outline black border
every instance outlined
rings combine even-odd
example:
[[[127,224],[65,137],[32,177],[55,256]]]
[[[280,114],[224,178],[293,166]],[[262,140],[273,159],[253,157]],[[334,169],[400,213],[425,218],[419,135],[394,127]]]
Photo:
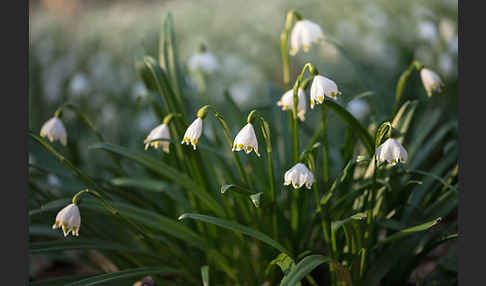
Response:
[[[2,82],[2,112],[0,117],[2,128],[2,153],[2,182],[0,216],[2,220],[2,262],[1,285],[28,285],[29,272],[28,253],[28,172],[27,168],[28,160],[28,152],[27,148],[28,138],[28,74],[29,16],[29,1],[9,1],[3,3],[1,19],[2,39],[2,67],[3,71]]]

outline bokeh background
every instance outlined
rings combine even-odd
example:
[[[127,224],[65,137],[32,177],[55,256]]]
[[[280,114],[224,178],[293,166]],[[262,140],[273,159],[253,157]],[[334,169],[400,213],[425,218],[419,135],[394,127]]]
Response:
[[[440,75],[446,87],[440,96],[432,98],[432,103],[443,111],[443,120],[457,118],[458,49],[457,0],[418,0],[396,1],[383,0],[297,1],[258,0],[236,1],[215,0],[211,1],[123,1],[31,0],[29,14],[29,129],[37,134],[42,124],[51,117],[59,105],[70,102],[82,108],[104,136],[108,142],[139,149],[143,148],[143,139],[158,122],[156,115],[152,112],[145,87],[135,70],[134,62],[137,55],[148,54],[158,59],[160,31],[163,19],[169,11],[173,14],[179,56],[184,64],[203,42],[218,59],[219,65],[217,71],[207,77],[207,94],[212,102],[224,111],[225,106],[223,92],[227,88],[232,98],[244,110],[273,107],[283,91],[279,36],[284,24],[286,12],[290,9],[296,9],[305,17],[320,24],[325,34],[340,42],[348,52],[346,57],[330,43],[312,47],[308,53],[302,53],[290,58],[292,81],[306,62],[312,62],[321,73],[336,81],[344,96],[339,100],[344,104],[358,94],[370,90],[376,91],[373,95],[365,98],[372,108],[371,117],[378,116],[384,121],[390,113],[395,97],[395,87],[399,76],[415,58]],[[71,113],[66,112],[63,119],[69,134],[69,143],[66,152],[73,162],[91,174],[104,175],[104,155],[99,152],[92,154],[87,147],[97,139]],[[49,175],[39,170],[38,179],[44,186],[75,193],[81,187],[69,181],[70,176],[56,165],[54,159],[40,156],[36,145],[29,144],[29,162],[42,161]],[[32,258],[31,277],[42,278],[68,274],[64,268],[68,264],[57,265],[56,258],[37,256]],[[335,136],[330,135],[330,157],[335,162],[331,174],[342,167],[343,162],[339,162],[339,146],[345,124],[331,114],[329,119]],[[418,75],[414,72],[404,99],[426,100],[426,95]],[[185,92],[194,94],[194,100],[186,103],[195,109],[204,104],[206,99],[199,96],[196,85],[186,67],[187,75]],[[74,253],[62,254],[63,260],[76,265],[85,265]],[[31,226],[30,233],[53,234],[47,227]],[[307,129],[311,128],[319,115],[308,113]],[[97,269],[74,268],[70,271],[91,273]],[[234,122],[235,133],[242,122]],[[93,252],[91,260],[102,259]]]

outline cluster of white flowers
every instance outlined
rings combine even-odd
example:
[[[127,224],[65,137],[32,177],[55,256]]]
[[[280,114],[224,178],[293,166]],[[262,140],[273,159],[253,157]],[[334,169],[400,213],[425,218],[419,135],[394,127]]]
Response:
[[[307,52],[311,44],[317,43],[325,38],[321,28],[316,23],[300,18],[295,24],[291,33],[289,54],[294,55],[301,49]],[[333,100],[341,93],[334,81],[312,71],[314,75],[310,89],[310,105],[312,110],[316,104],[322,104],[326,97]],[[408,156],[407,151],[398,141],[389,137],[384,143],[377,147],[374,157],[378,165],[386,161],[394,165],[398,163],[406,163]],[[73,202],[59,211],[52,229],[62,228],[65,237],[71,232],[73,236],[78,236],[81,220],[79,209],[74,199]],[[259,158],[258,142],[254,127],[249,116],[248,122],[237,134],[233,141],[232,152],[243,151],[247,154],[253,151]],[[299,189],[303,186],[310,190],[315,180],[314,176],[304,163],[299,162],[284,173],[284,186],[292,185],[294,189]],[[154,141],[160,139],[171,139],[168,123],[170,119],[152,129],[144,140],[145,151],[151,146],[156,149],[162,147],[163,152],[169,153],[170,141]],[[48,138],[50,142],[59,140],[63,145],[67,145],[67,133],[62,121],[56,116],[44,123],[39,134]],[[190,69],[194,71],[213,72],[218,66],[218,61],[214,55],[206,51],[201,51],[191,57],[188,64]],[[184,134],[181,144],[192,145],[194,151],[202,134],[205,109],[203,109],[196,119],[189,125]],[[420,75],[424,86],[429,97],[433,91],[440,91],[443,84],[439,76],[434,72],[426,68],[421,68]],[[369,105],[363,99],[356,99],[349,102],[346,108],[355,118],[362,119],[371,111]],[[299,86],[297,93],[297,117],[304,122],[307,107],[305,89]],[[277,104],[283,111],[290,110],[294,111],[294,90],[290,89],[283,94]]]

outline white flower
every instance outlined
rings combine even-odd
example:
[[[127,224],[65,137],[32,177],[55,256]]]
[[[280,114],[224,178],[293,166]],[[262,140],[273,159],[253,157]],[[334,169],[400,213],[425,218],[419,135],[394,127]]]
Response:
[[[189,60],[188,65],[190,69],[190,70],[195,71],[204,71],[202,72],[210,73],[216,70],[219,64],[217,59],[216,58],[212,53],[208,52],[200,52],[193,55],[192,56]]]
[[[433,71],[426,68],[422,68],[420,74],[422,82],[427,92],[427,96],[431,96],[433,91],[441,91],[441,86],[443,86],[443,84],[439,76],[434,72]]]
[[[359,99],[354,99],[347,104],[347,109],[352,115],[358,119],[363,119],[370,112],[370,108],[368,104],[365,100]]]
[[[52,228],[55,229],[62,227],[65,238],[71,231],[73,236],[79,236],[79,231],[81,220],[79,209],[77,205],[73,204],[69,204],[69,205],[65,207],[59,211],[56,217],[55,222]]]
[[[198,117],[193,123],[190,124],[185,133],[182,141],[181,144],[187,144],[187,145],[191,144],[193,145],[193,149],[196,150],[196,145],[202,133],[203,121],[202,119]]]
[[[301,121],[305,120],[306,107],[307,107],[304,90],[300,87],[298,90],[298,100],[297,111],[298,109],[297,116],[299,117]],[[289,109],[293,111],[294,107],[293,102],[293,88],[285,93],[277,103],[277,106],[281,106],[283,111]]]
[[[305,165],[301,163],[297,163],[297,164],[287,171],[285,172],[284,177],[284,185],[288,185],[293,184],[291,185],[295,188],[293,189],[300,189],[304,183],[307,189],[311,189],[311,187],[314,181],[314,177],[312,173]]]
[[[291,32],[290,39],[290,49],[289,53],[293,56],[297,54],[301,47],[302,47],[305,52],[307,52],[311,44],[316,43],[323,40],[324,36],[321,27],[317,24],[308,20],[304,19],[296,22]]]
[[[253,149],[255,153],[259,156],[261,156],[260,155],[258,151],[258,144],[255,132],[252,124],[250,123],[249,123],[243,127],[236,136],[234,140],[232,151],[237,151],[244,150],[248,155]]]
[[[404,148],[398,141],[392,138],[389,138],[382,144],[376,149],[375,157],[379,164],[387,160],[390,163],[395,164],[399,162],[405,163],[408,157],[407,151]]]
[[[67,133],[65,128],[62,122],[59,118],[55,117],[53,117],[43,124],[43,125],[40,132],[41,137],[47,137],[51,143],[55,140],[59,140],[63,145],[67,145]]]
[[[316,75],[313,80],[311,87],[310,96],[311,108],[313,108],[316,103],[321,104],[324,100],[325,96],[336,100],[336,95],[341,94],[336,85],[335,82],[325,77],[320,75]]]
[[[158,139],[171,139],[170,134],[169,128],[168,128],[167,124],[160,124],[152,130],[144,141],[145,146],[145,150],[147,150],[150,145],[156,149],[162,146],[163,151],[169,154],[169,150],[170,142],[166,141],[160,141],[150,142],[150,141]]]

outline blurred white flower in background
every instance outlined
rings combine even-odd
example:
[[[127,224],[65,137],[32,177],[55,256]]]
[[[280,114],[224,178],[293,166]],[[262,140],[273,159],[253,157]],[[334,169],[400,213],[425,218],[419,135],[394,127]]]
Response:
[[[312,21],[305,19],[301,19],[303,20],[296,21],[292,29],[290,37],[290,49],[289,53],[293,56],[296,55],[301,48],[306,52],[307,52],[312,44],[320,42],[324,39],[324,35],[320,26]]]
[[[55,102],[61,98],[62,92],[63,83],[74,70],[75,68],[75,62],[74,55],[70,55],[65,56],[61,57],[52,64],[47,66],[42,74],[42,78],[44,90],[44,94],[48,102]]]
[[[420,72],[421,79],[428,96],[430,97],[432,95],[433,91],[441,91],[441,87],[443,84],[440,78],[435,72],[431,70],[426,68],[422,68]]]
[[[60,210],[56,216],[55,222],[51,228],[55,229],[62,227],[65,238],[71,231],[73,236],[79,236],[79,230],[81,222],[80,212],[78,206],[74,204],[70,204],[61,210]]]
[[[232,151],[238,151],[243,150],[248,154],[253,150],[260,158],[260,155],[258,151],[258,143],[256,135],[254,129],[253,125],[250,123],[248,123],[239,131],[234,140]]]
[[[458,67],[454,66],[453,59],[451,55],[447,53],[443,53],[439,56],[438,61],[438,65],[441,72],[443,74],[451,76],[451,75],[455,74],[457,68]]]
[[[297,163],[297,164],[292,167],[292,168],[285,172],[284,177],[284,185],[288,185],[292,184],[292,185],[294,189],[298,189],[305,185],[307,189],[311,189],[311,187],[314,182],[314,177],[312,173],[305,165],[301,163]]]
[[[198,52],[192,55],[188,62],[188,65],[191,71],[201,71],[207,73],[212,73],[218,68],[219,64],[219,63],[215,55],[208,51],[204,51],[206,52]]]
[[[418,35],[424,40],[433,41],[437,39],[438,33],[436,26],[433,22],[429,21],[422,21],[418,26]]]
[[[346,109],[355,117],[360,120],[364,118],[369,114],[370,110],[369,104],[364,100],[362,99],[353,99],[347,104]]]
[[[57,176],[53,174],[49,174],[47,177],[47,184],[54,187],[59,187],[61,186],[61,182],[58,176]]]
[[[329,62],[337,62],[339,54],[339,52],[335,45],[325,41],[323,41],[320,46],[320,48],[321,54],[324,59]]]
[[[241,83],[236,83],[231,85],[229,89],[230,95],[237,104],[241,106],[248,106],[251,101],[250,100],[252,96],[254,93],[254,88],[250,84],[243,82],[239,82]]]
[[[146,94],[148,91],[145,85],[142,81],[138,81],[133,85],[132,89],[132,93],[135,98],[142,95]]]
[[[456,36],[452,38],[448,44],[448,50],[452,53],[457,55],[458,53],[458,35],[456,35]]]
[[[374,3],[370,2],[371,3],[367,4],[364,10],[362,15],[367,23],[372,26],[373,29],[379,29],[386,28],[389,21],[388,18],[387,14],[384,12],[382,8]]]
[[[54,142],[55,140],[59,140],[63,146],[67,145],[67,133],[65,128],[62,122],[59,118],[55,117],[52,117],[52,118],[45,122],[42,127],[40,133],[41,137],[46,137],[48,138],[50,142]]]
[[[307,106],[305,93],[303,89],[299,87],[298,92],[298,93],[297,115],[301,121],[305,121],[305,115]],[[277,103],[277,106],[281,106],[282,107],[282,111],[285,111],[289,109],[293,111],[294,110],[293,99],[293,89],[291,89],[284,93],[284,94],[281,98]]]
[[[144,112],[138,116],[136,121],[137,127],[140,130],[144,132],[148,132],[151,128],[153,126],[153,122],[157,121],[157,119],[155,115],[151,112]]]
[[[85,73],[77,73],[71,78],[69,87],[70,91],[71,94],[77,96],[85,94],[89,92],[91,88],[91,84],[90,81]]]
[[[447,42],[451,41],[453,37],[457,35],[456,31],[456,27],[455,23],[450,20],[446,18],[442,18],[439,22],[439,32],[442,38]]]

